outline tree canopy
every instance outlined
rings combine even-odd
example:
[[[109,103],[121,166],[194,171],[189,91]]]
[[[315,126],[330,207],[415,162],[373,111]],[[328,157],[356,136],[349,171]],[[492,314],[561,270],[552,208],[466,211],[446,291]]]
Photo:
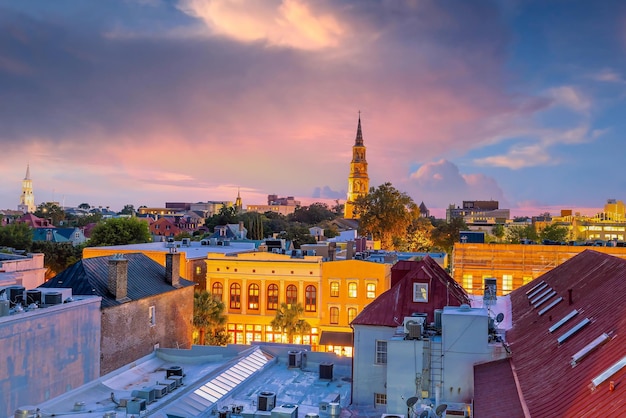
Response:
[[[40,218],[45,219],[49,219],[52,221],[53,225],[58,226],[65,218],[65,213],[61,207],[57,204],[53,202],[46,202],[39,205],[34,213],[34,215]]]
[[[92,231],[91,237],[87,244],[90,246],[107,246],[133,244],[150,242],[151,240],[148,223],[133,217],[134,218],[114,218],[108,219],[96,225]]]
[[[311,326],[307,321],[301,318],[302,314],[304,313],[304,309],[300,303],[289,305],[283,302],[277,311],[275,317],[270,324],[274,330],[278,330],[286,335],[289,343],[293,343],[294,336],[298,334],[302,335],[302,334],[310,332]]]
[[[359,234],[364,235],[370,235],[375,240],[380,240],[382,249],[393,250],[399,242],[393,239],[400,237],[405,238],[409,227],[419,215],[419,208],[407,194],[394,188],[391,183],[387,182],[375,188],[371,187],[368,194],[358,197],[354,203],[354,212],[359,218]]]
[[[0,246],[10,247],[19,250],[30,251],[33,241],[33,231],[26,223],[13,223],[0,228]]]
[[[227,321],[227,316],[224,314],[225,310],[225,305],[220,299],[215,297],[206,290],[194,292],[194,309],[193,324],[198,332],[198,336],[197,343],[203,345],[218,345],[223,346],[229,343],[229,336],[225,328]]]

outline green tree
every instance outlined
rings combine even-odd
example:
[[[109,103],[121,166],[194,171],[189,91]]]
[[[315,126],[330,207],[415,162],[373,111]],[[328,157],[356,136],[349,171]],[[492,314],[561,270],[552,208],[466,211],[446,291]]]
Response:
[[[544,240],[548,240],[552,241],[561,242],[567,241],[569,236],[569,231],[567,227],[553,224],[547,226],[543,229],[539,235],[540,239]]]
[[[311,235],[308,228],[304,226],[296,224],[290,224],[287,228],[287,230],[279,234],[277,238],[285,239],[291,241],[296,249],[300,248],[302,244],[315,244],[316,242],[315,238]]]
[[[254,240],[261,240],[270,234],[269,227],[269,220],[263,214],[255,212],[247,212],[239,215],[239,219],[244,222],[244,225],[247,231],[247,238]]]
[[[236,208],[232,206],[228,207],[223,205],[218,212],[205,220],[205,225],[211,233],[216,226],[224,225],[229,224],[233,224],[238,222],[237,212]]]
[[[418,217],[408,229],[407,240],[407,246],[406,251],[415,252],[429,252],[433,248],[432,233],[434,227],[430,218]]]
[[[33,241],[33,231],[27,224],[21,223],[12,223],[0,228],[0,247],[4,246],[13,248],[17,250],[21,250],[30,251]]]
[[[44,253],[44,266],[46,270],[45,276],[46,280],[53,277],[78,261],[80,261],[82,257],[82,250],[85,245],[74,246],[69,242],[58,243],[47,241],[35,241],[32,245],[32,253]]]
[[[327,204],[318,202],[307,206],[296,208],[293,214],[292,214],[287,217],[289,221],[295,221],[310,226],[316,225],[324,221],[328,221],[336,218],[337,216],[328,206]]]
[[[359,218],[359,233],[364,236],[369,234],[375,240],[380,240],[382,249],[391,250],[395,249],[394,238],[401,237],[406,240],[408,228],[419,215],[419,208],[408,195],[396,189],[388,182],[376,188],[372,187],[368,194],[358,197],[354,203],[354,212]]]
[[[507,229],[505,236],[506,241],[513,244],[518,244],[524,240],[529,240],[536,241],[538,238],[538,236],[534,226],[530,225],[523,226],[515,225],[517,226],[512,226]]]
[[[227,321],[227,316],[224,314],[225,310],[225,305],[219,298],[215,297],[206,290],[194,292],[194,309],[193,324],[198,332],[198,338],[196,343],[202,345],[216,345],[223,346],[228,344],[229,340],[229,336],[225,328]]]
[[[87,244],[90,246],[103,246],[122,245],[151,242],[151,236],[149,230],[148,223],[133,217],[131,218],[112,218],[104,221],[95,226],[92,232],[91,237]]]
[[[135,214],[135,210],[134,205],[130,204],[126,204],[123,208],[119,213],[120,214],[125,215],[129,215],[134,216]]]
[[[451,255],[455,243],[460,242],[460,231],[467,230],[467,226],[463,218],[459,217],[455,217],[448,222],[443,221],[436,224],[434,229],[432,232],[432,238],[434,246]]]
[[[497,224],[493,226],[492,231],[492,235],[496,236],[497,242],[501,241],[505,234],[505,230],[503,225],[501,224]]]
[[[65,218],[65,213],[60,206],[53,202],[46,202],[39,205],[34,213],[35,216],[45,219],[50,219],[54,226],[59,226]]]
[[[301,335],[311,331],[311,325],[306,320],[301,318],[304,312],[304,309],[300,303],[291,305],[283,302],[277,311],[275,317],[270,324],[274,330],[278,330],[286,335],[289,343],[292,344],[294,335]]]
[[[280,233],[287,230],[289,223],[284,215],[278,213],[272,212],[265,212],[264,215],[268,220],[268,225],[270,233],[267,235],[271,235],[273,233]]]

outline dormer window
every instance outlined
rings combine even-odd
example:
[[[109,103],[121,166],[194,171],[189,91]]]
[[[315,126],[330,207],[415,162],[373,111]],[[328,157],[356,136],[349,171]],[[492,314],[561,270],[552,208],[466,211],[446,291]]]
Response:
[[[413,286],[413,302],[428,302],[428,283],[414,283]]]

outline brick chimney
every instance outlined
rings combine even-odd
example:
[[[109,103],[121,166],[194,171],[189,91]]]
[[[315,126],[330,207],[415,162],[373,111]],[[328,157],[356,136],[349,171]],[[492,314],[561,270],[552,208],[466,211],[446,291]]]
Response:
[[[165,278],[166,282],[176,288],[180,288],[180,253],[176,252],[173,252],[166,254]]]
[[[128,260],[121,254],[115,254],[109,259],[108,266],[108,289],[117,301],[127,299],[128,275]]]

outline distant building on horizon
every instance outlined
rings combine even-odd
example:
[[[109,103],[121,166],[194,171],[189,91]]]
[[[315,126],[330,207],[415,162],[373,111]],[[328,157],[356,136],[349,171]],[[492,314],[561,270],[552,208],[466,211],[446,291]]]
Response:
[[[33,186],[32,181],[30,177],[30,171],[28,163],[25,177],[22,181],[22,192],[20,198],[20,202],[18,206],[18,210],[24,213],[30,213],[35,212],[36,208],[34,200]]]
[[[296,208],[300,206],[302,202],[295,200],[294,196],[280,197],[274,193],[267,196],[267,205],[249,205],[245,208],[247,212],[255,212],[262,213],[271,212],[280,214],[286,216],[295,212]]]
[[[369,189],[369,179],[367,171],[366,150],[363,140],[360,117],[360,113],[359,115],[357,131],[355,143],[352,149],[353,153],[352,160],[350,164],[350,173],[348,179],[348,187],[347,200],[344,206],[344,218],[349,219],[357,219],[354,213],[354,202],[358,197],[366,195]]]

